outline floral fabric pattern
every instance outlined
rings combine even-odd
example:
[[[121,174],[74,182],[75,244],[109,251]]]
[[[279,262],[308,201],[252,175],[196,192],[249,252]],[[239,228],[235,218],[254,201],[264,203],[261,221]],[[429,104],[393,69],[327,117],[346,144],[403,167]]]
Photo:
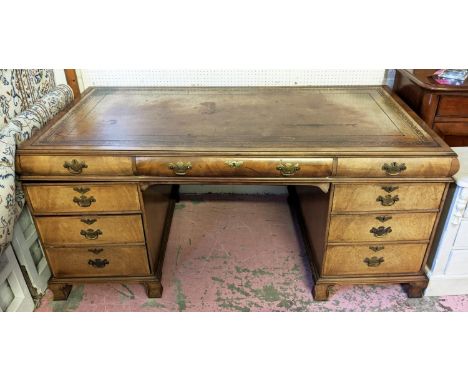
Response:
[[[14,224],[24,205],[24,195],[20,185],[15,176],[15,157],[16,145],[30,138],[51,119],[68,105],[73,99],[73,93],[69,85],[60,85],[54,88],[31,105],[31,107],[11,118],[16,112],[19,104],[23,105],[24,100],[28,101],[46,91],[50,83],[50,78],[45,75],[37,77],[32,84],[28,81],[29,88],[25,86],[21,89],[31,89],[34,84],[33,95],[26,97],[18,93],[17,89],[12,85],[8,91],[4,89],[2,77],[10,84],[17,80],[14,73],[18,70],[10,71],[5,78],[5,72],[0,70],[0,82],[2,86],[0,94],[10,101],[2,105],[3,121],[7,121],[7,125],[0,129],[0,254],[12,239]],[[36,71],[29,70],[22,74],[26,78]]]
[[[55,80],[53,70],[47,69],[0,69],[0,127],[4,126],[10,120],[20,114],[22,111],[31,106],[49,92],[55,87]]]

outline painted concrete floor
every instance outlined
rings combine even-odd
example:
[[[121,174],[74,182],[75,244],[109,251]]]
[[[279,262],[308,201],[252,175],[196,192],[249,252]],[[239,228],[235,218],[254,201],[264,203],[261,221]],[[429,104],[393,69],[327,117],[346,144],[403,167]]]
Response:
[[[207,196],[183,199],[176,207],[167,249],[162,279],[164,290],[163,297],[159,299],[148,299],[141,285],[100,284],[74,287],[67,301],[52,302],[52,293],[48,290],[37,311],[229,311],[468,311],[468,296],[425,297],[420,299],[408,299],[400,285],[378,286],[336,286],[327,302],[314,302],[310,292],[313,283],[308,265],[297,230],[293,223],[285,196],[213,196]]]

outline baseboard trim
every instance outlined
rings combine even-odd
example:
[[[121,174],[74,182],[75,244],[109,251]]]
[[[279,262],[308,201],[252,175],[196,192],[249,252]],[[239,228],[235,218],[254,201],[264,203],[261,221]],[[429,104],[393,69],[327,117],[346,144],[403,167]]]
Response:
[[[468,294],[468,276],[455,277],[457,276],[436,276],[432,275],[430,278],[429,284],[425,291],[424,296],[435,296],[458,295],[463,295]]]

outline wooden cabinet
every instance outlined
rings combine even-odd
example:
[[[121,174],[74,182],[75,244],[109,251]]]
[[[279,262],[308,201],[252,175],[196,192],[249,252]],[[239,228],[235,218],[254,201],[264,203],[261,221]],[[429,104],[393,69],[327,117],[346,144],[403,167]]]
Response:
[[[412,297],[421,296],[427,283],[426,278],[418,276],[423,274],[425,264],[446,193],[447,185],[442,183],[416,183],[408,184],[395,182],[390,185],[387,183],[334,185],[328,194],[308,186],[301,186],[291,190],[293,203],[299,209],[298,216],[316,280],[313,297],[317,300],[326,300],[333,285],[341,283],[372,283],[377,281],[407,279],[410,274],[414,279],[408,290],[408,295]],[[382,203],[381,195],[388,196],[389,201]],[[399,204],[400,193],[403,203]],[[427,191],[427,199],[423,196]]]
[[[413,69],[411,70],[397,70],[394,85],[394,90],[419,116],[451,146],[468,146],[468,80],[461,86],[441,85],[434,81],[431,77],[436,70],[434,69]]]
[[[32,209],[37,230],[54,277],[49,283],[56,300],[66,299],[73,283],[80,282],[120,281],[131,282],[141,282],[146,286],[149,297],[160,297],[162,292],[160,278],[163,256],[173,210],[175,193],[171,186],[157,185],[140,189],[138,183],[73,183],[71,184],[25,184],[24,188],[27,199]],[[149,194],[153,201],[146,205],[142,202]]]

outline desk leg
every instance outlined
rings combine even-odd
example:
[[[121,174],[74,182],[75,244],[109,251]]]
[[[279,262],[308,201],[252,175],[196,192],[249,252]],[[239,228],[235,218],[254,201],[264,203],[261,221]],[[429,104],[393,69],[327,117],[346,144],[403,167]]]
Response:
[[[72,288],[72,285],[68,284],[56,283],[49,283],[48,288],[52,291],[53,295],[53,300],[56,301],[67,300]]]
[[[328,284],[315,284],[312,290],[312,294],[315,301],[327,301],[329,296],[330,288],[331,290],[332,285]]]
[[[424,291],[427,288],[428,284],[428,280],[424,281],[422,281],[412,282],[408,284],[407,295],[410,298],[419,298],[423,297]]]
[[[161,298],[162,294],[163,288],[160,281],[154,281],[150,282],[146,282],[142,284],[145,286],[148,298]]]
[[[180,201],[180,185],[174,185],[172,186],[171,195],[171,199],[174,200],[175,203],[179,203]]]

